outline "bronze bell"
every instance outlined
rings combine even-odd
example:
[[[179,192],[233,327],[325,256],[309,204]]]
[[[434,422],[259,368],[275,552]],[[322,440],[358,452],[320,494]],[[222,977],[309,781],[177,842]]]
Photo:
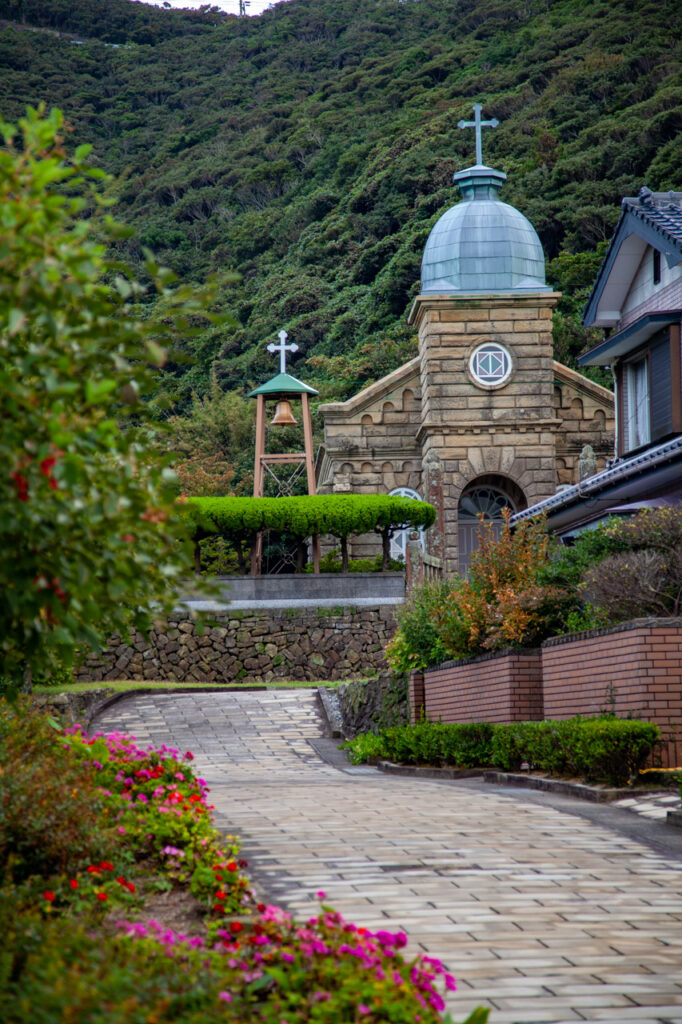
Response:
[[[283,426],[292,425],[296,425],[297,421],[294,417],[290,402],[287,400],[281,400],[277,402],[275,413],[270,425],[278,425]]]

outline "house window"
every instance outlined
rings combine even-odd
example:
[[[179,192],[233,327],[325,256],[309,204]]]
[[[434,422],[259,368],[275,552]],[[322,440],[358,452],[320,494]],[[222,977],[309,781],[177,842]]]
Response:
[[[627,409],[626,426],[629,451],[641,447],[650,442],[649,386],[648,357],[645,356],[626,366],[626,387]]]
[[[656,285],[660,284],[661,280],[661,254],[659,250],[653,248],[652,253],[653,279],[653,284]]]
[[[470,357],[469,370],[476,383],[485,387],[492,387],[497,386],[505,382],[512,372],[512,361],[509,352],[501,345],[494,343],[486,343],[476,348]]]

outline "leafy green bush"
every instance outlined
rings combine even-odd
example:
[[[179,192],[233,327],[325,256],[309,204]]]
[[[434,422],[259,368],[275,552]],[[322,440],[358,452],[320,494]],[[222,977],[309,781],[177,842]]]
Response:
[[[234,837],[222,837],[212,826],[205,783],[191,772],[192,753],[138,748],[132,739],[117,733],[87,737],[76,727],[61,731],[19,706],[0,705],[0,935],[0,1019],[17,1024],[72,1020],[103,1024],[180,1024],[280,1024],[281,1020],[332,1021],[368,1020],[368,1024],[439,1024],[444,1008],[443,990],[455,989],[455,981],[436,958],[404,958],[405,933],[360,929],[326,906],[303,926],[277,907],[257,903],[243,875]],[[204,937],[177,934],[157,922],[120,920],[122,907],[140,908],[146,891],[182,887],[203,902],[210,918]],[[480,1009],[469,1016],[468,1024],[484,1024],[488,1012]],[[102,919],[115,906],[119,932]]]
[[[347,571],[351,573],[378,573],[385,571],[382,556],[378,556],[355,559],[349,559]],[[334,549],[320,559],[320,573],[339,573],[343,571],[343,564],[338,549]],[[401,572],[405,569],[404,562],[391,558],[388,567],[388,571]],[[313,566],[308,564],[304,571],[308,573],[313,573]]]
[[[46,718],[22,710],[16,712],[0,701],[0,880],[8,878],[20,882],[34,875],[49,876],[60,873],[75,873],[87,863],[110,857],[114,841],[109,824],[103,819],[105,799],[93,789],[91,772],[64,748],[59,731],[51,726]]]
[[[133,626],[145,632],[159,614],[174,607],[173,584],[187,574],[191,553],[169,489],[173,476],[153,445],[154,428],[146,404],[138,400],[156,384],[152,370],[166,359],[158,339],[179,337],[188,316],[202,321],[211,296],[204,288],[172,287],[172,276],[147,259],[143,271],[157,293],[157,303],[138,316],[145,289],[120,262],[108,258],[106,248],[127,232],[101,213],[109,201],[102,192],[103,171],[86,163],[91,146],[81,145],[69,159],[62,142],[63,118],[58,110],[45,117],[31,108],[18,127],[0,121],[0,208],[2,212],[2,272],[0,276],[0,465],[0,572],[5,583],[0,591],[0,673],[6,689],[23,687],[28,673],[49,672],[55,658],[69,665],[77,646],[94,650],[112,634]]]
[[[345,747],[350,750],[351,760],[356,763],[373,758],[382,758],[405,764],[450,765],[463,768],[480,767],[491,763],[491,743],[493,735],[493,726],[487,723],[435,723],[425,721],[412,725],[394,726],[380,731],[378,735],[364,734],[346,742]]]
[[[258,533],[269,530],[289,536],[304,538],[314,535],[332,535],[341,541],[343,572],[348,571],[348,536],[376,531],[382,536],[382,565],[385,570],[389,565],[390,536],[395,530],[409,527],[428,527],[435,521],[436,509],[427,503],[389,495],[311,495],[294,497],[264,498],[229,497],[215,498],[189,497],[179,504],[181,516],[190,526],[195,542],[212,535],[218,535],[236,544],[238,552],[245,546],[250,546]]]
[[[602,609],[610,623],[643,616],[677,616],[682,614],[682,507],[672,506],[657,508],[645,509],[630,519],[611,522],[604,531],[616,550],[601,561],[598,566],[587,566],[581,577],[581,584],[588,598]]]
[[[646,761],[659,737],[659,728],[652,723],[624,720],[604,716],[593,719],[574,718],[560,721],[525,722],[508,724],[425,722],[382,730],[378,735],[364,734],[346,742],[353,764],[375,756],[405,764],[450,765],[461,768],[494,766],[505,771],[518,771],[523,764],[549,774],[578,776],[589,781],[618,785],[627,784]]]
[[[453,584],[451,580],[441,579],[415,587],[407,602],[398,612],[398,630],[386,649],[386,657],[394,673],[408,675],[411,671],[423,669],[446,660],[449,656],[441,636],[437,623],[437,615],[453,594]]]

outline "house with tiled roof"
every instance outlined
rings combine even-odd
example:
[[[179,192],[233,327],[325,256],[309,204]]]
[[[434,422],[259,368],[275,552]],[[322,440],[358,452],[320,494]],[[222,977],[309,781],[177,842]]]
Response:
[[[603,470],[519,513],[514,521],[545,513],[550,531],[567,536],[614,514],[629,514],[643,507],[682,503],[682,350],[680,332],[682,316],[682,192],[656,193],[645,187],[637,196],[623,199],[620,217],[585,310],[583,325],[604,328],[604,340],[580,358],[580,365],[609,367],[613,376],[615,396],[616,440],[614,457]]]

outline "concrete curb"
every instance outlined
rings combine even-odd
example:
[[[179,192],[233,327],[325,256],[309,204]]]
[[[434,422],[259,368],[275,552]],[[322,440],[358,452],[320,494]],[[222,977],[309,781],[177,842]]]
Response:
[[[488,784],[531,789],[569,796],[594,803],[607,803],[632,796],[636,791],[629,787],[599,787],[577,782],[479,769],[462,769],[421,766],[401,765],[386,761],[380,761],[375,765],[379,771],[384,773],[419,778],[454,780],[479,777]],[[679,824],[682,828],[682,811],[668,811],[668,819],[679,814]],[[677,820],[668,823],[678,824]],[[666,792],[662,789],[655,792]]]
[[[666,823],[673,826],[678,828],[682,828],[682,808],[677,810],[668,810],[666,818]]]
[[[493,771],[485,771],[482,778],[487,783],[533,789],[565,795],[592,802],[605,803],[632,796],[634,791],[631,787],[601,787],[563,780]]]
[[[319,703],[326,726],[327,736],[332,738],[345,739],[345,734],[343,728],[343,718],[341,713],[338,695],[335,690],[331,690],[324,687],[318,687],[317,691]]]
[[[480,769],[439,768],[427,766],[421,766],[401,765],[386,761],[379,761],[376,765],[377,769],[385,774],[404,775],[418,778],[441,779],[457,780],[457,779],[481,777],[484,772]]]

